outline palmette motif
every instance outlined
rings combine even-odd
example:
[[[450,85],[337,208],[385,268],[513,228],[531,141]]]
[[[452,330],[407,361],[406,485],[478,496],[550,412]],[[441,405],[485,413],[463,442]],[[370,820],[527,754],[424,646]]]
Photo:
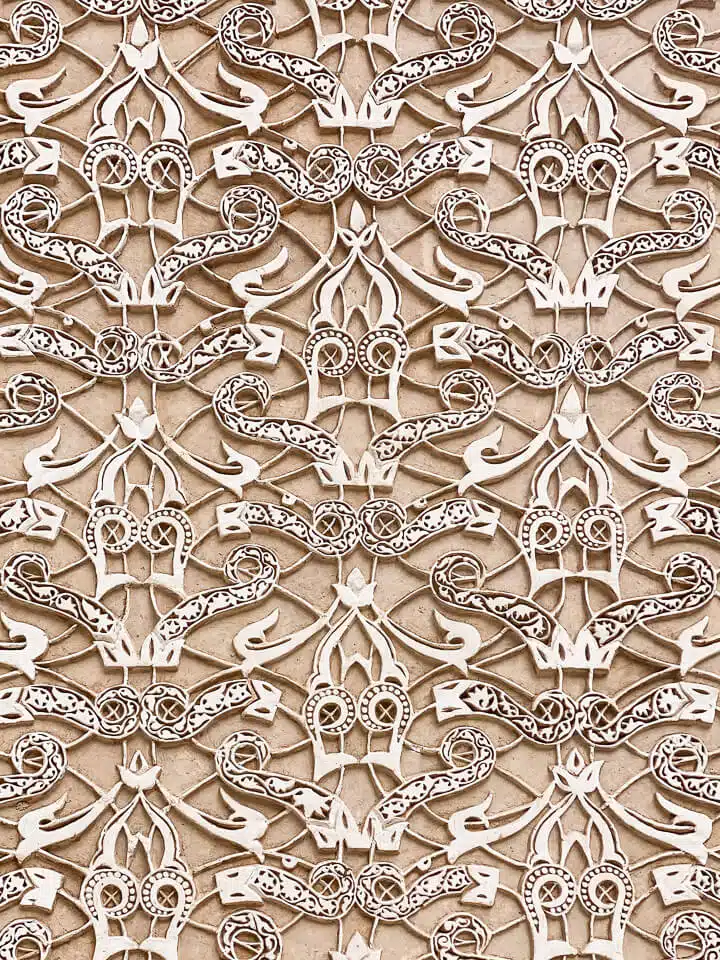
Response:
[[[718,960],[720,953],[718,694],[720,690],[720,385],[715,340],[719,320],[720,16],[715,7],[660,0],[288,0],[10,0],[0,19],[0,448],[0,830],[0,960],[558,960]]]

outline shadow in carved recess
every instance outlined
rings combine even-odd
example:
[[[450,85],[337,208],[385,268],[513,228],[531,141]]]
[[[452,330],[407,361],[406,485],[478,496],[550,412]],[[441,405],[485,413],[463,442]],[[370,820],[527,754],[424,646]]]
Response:
[[[720,665],[720,387],[715,339],[720,316],[720,250],[716,213],[720,174],[720,15],[714,6],[659,0],[285,0],[277,3],[183,0],[24,0],[5,4],[0,36],[0,444],[0,960],[281,960],[652,960],[713,960],[720,944],[718,669]]]

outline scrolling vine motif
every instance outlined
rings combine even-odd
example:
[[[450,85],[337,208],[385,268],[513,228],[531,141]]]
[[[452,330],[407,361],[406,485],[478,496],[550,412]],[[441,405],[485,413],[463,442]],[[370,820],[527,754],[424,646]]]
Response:
[[[184,960],[208,954],[231,960],[552,960],[557,957],[715,959],[720,949],[718,700],[720,653],[720,411],[715,339],[720,291],[718,227],[720,20],[715,6],[642,0],[302,0],[301,4],[196,0],[11,0],[1,21],[0,394],[0,825],[0,960]]]

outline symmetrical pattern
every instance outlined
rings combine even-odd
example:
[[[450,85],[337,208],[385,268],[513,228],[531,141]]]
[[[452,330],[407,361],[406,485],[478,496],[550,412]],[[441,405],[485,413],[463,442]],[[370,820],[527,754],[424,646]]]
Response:
[[[713,3],[652,0],[171,0],[6,0],[0,45],[0,362],[2,366],[0,541],[0,960],[195,960],[551,960],[562,957],[716,960],[720,953],[720,602],[720,370],[715,342],[720,315],[720,14]]]

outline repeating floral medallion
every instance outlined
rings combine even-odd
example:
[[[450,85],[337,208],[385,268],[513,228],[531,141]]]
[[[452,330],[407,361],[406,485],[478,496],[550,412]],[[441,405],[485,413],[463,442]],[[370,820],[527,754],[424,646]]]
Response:
[[[720,955],[720,604],[717,593],[720,564],[720,10],[711,0],[4,0],[0,43],[0,960],[556,960],[716,960]]]

